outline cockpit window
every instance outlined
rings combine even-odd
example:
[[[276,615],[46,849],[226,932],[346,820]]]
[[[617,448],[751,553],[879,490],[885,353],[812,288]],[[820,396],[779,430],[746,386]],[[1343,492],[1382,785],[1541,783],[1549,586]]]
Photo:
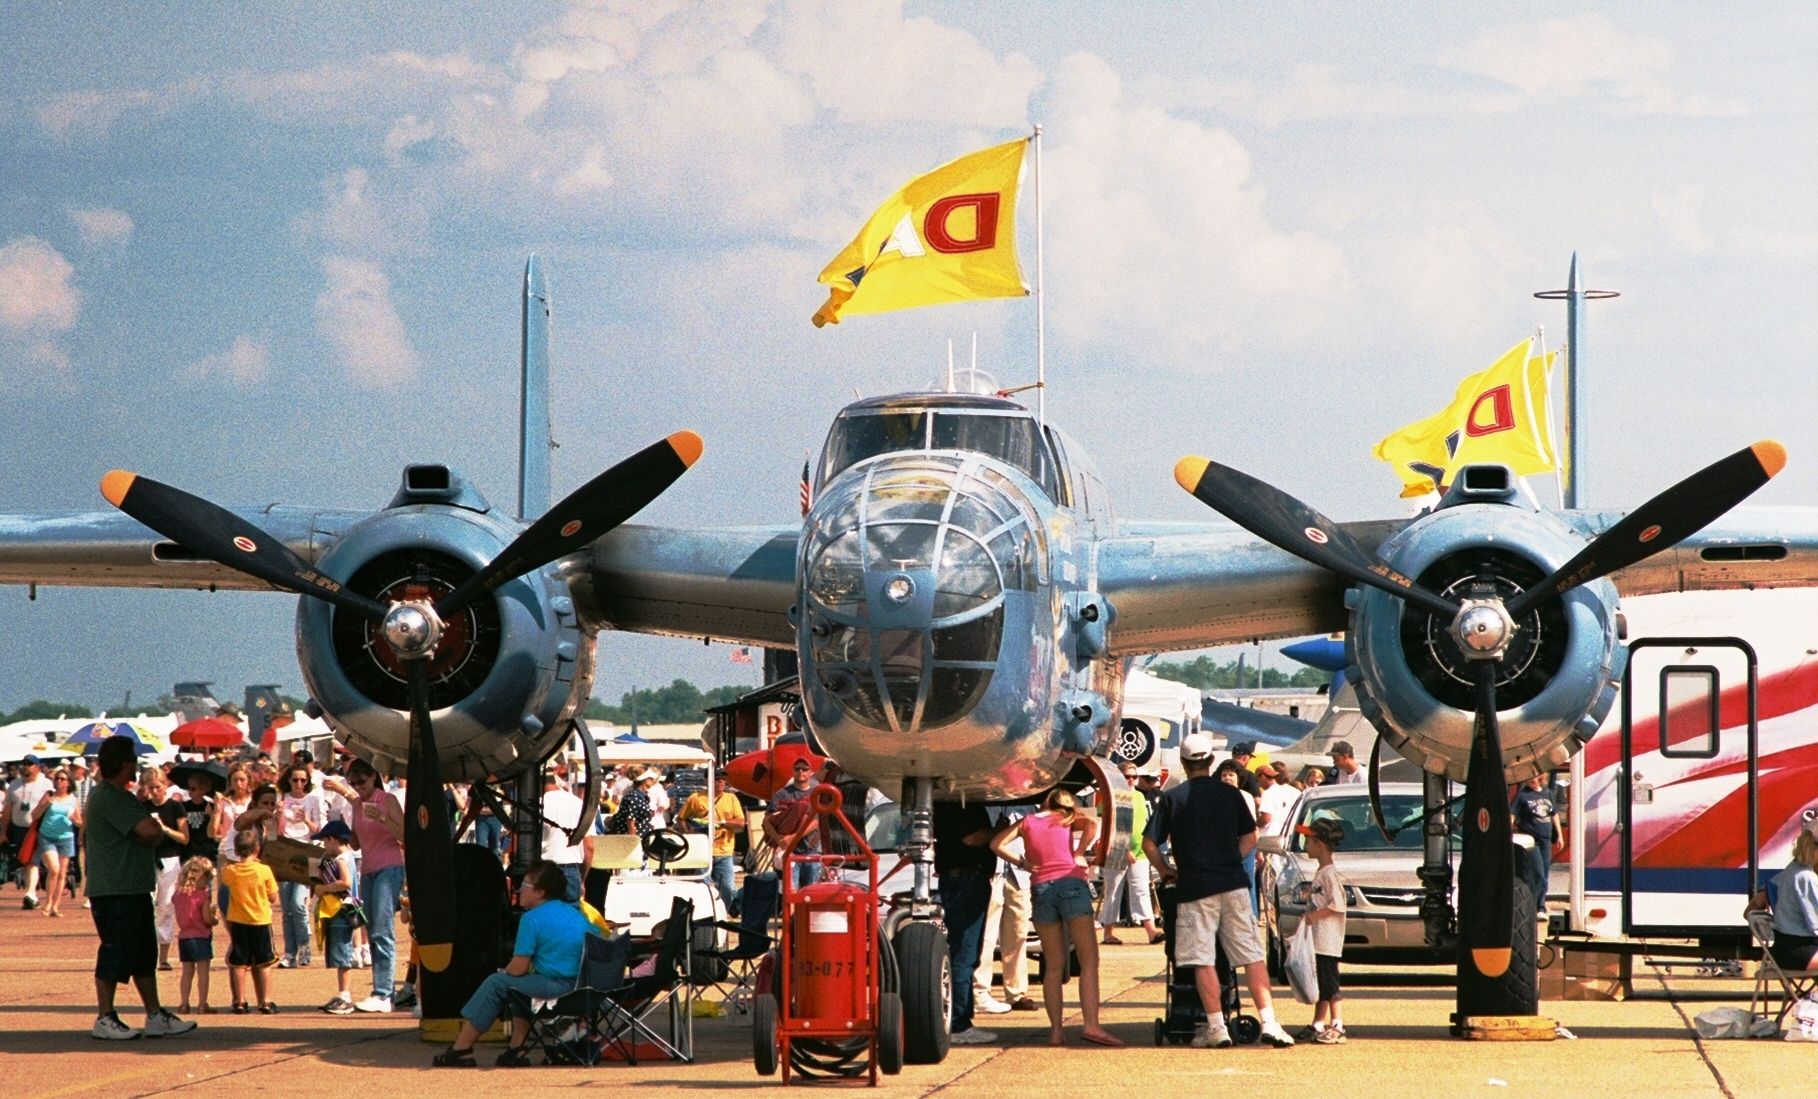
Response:
[[[933,449],[983,453],[1024,472],[1052,499],[1059,499],[1063,491],[1052,454],[1038,424],[1026,414],[1007,415],[993,410],[917,410],[894,412],[846,412],[836,422],[823,453],[822,484],[853,464],[886,453]]]

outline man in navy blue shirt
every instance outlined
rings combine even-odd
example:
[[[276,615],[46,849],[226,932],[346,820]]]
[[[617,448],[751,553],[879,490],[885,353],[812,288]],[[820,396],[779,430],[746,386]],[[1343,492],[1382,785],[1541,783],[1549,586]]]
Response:
[[[1220,1006],[1220,987],[1214,966],[1220,943],[1231,965],[1243,968],[1253,1003],[1263,1023],[1262,1039],[1278,1049],[1295,1044],[1275,1018],[1264,954],[1254,919],[1243,858],[1256,847],[1256,821],[1238,788],[1210,778],[1211,739],[1196,733],[1182,740],[1180,753],[1187,780],[1163,794],[1144,834],[1143,848],[1164,882],[1174,882],[1177,908],[1173,947],[1175,964],[1195,967],[1195,981],[1208,1021],[1197,1029],[1190,1045],[1199,1048],[1224,1048],[1232,1044]],[[1172,863],[1164,857],[1162,844],[1171,844]]]
[[[1534,775],[1517,794],[1512,807],[1513,823],[1516,830],[1533,837],[1534,844],[1529,857],[1530,864],[1528,878],[1540,916],[1546,915],[1546,895],[1552,852],[1564,848],[1564,840],[1555,820],[1556,807],[1545,775]]]

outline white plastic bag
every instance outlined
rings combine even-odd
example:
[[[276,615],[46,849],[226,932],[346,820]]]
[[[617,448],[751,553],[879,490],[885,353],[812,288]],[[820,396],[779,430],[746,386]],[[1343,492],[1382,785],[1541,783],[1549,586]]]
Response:
[[[1304,922],[1289,943],[1284,965],[1292,990],[1297,1001],[1304,1004],[1312,1004],[1318,1001],[1316,958],[1310,927]]]
[[[1694,1019],[1695,1029],[1701,1037],[1709,1039],[1748,1038],[1753,1017],[1749,1011],[1741,1008],[1727,1006],[1710,1009],[1697,1015]]]
[[[1818,1042],[1818,993],[1801,999],[1787,1017],[1788,1028],[1783,1037],[1790,1041]]]

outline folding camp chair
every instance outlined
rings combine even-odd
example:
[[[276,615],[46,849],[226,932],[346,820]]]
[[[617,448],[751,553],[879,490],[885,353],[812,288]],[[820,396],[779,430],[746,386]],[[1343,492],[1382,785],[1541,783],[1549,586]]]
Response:
[[[640,1044],[652,1045],[665,1057],[686,1062],[693,1062],[693,986],[690,980],[690,949],[693,932],[691,900],[676,897],[663,933],[652,951],[646,950],[642,957],[655,960],[650,974],[628,977],[621,987],[612,991],[611,998],[618,1009],[605,1019],[606,1026],[601,1035],[601,1057],[619,1057],[636,1064]],[[665,1034],[652,1025],[659,1012],[667,1011],[668,1023]],[[635,953],[629,973],[641,967]]]
[[[759,962],[776,946],[777,938],[770,934],[770,925],[776,914],[780,898],[780,880],[773,875],[759,875],[745,879],[741,917],[737,923],[719,922],[716,927],[738,935],[730,950],[695,951],[695,962],[707,961],[709,972],[718,971],[719,975],[709,983],[721,992],[727,1005],[742,1013],[749,1013]]]
[[[600,1060],[607,1038],[623,1026],[622,1010],[614,996],[628,986],[624,973],[633,947],[629,936],[623,933],[609,937],[590,934],[584,940],[582,961],[575,988],[558,999],[537,1009],[523,994],[512,994],[518,1013],[529,1017],[530,1029],[527,1041],[543,1051],[545,1063],[594,1065]]]
[[[1752,937],[1761,948],[1751,1005],[1751,1014],[1759,1018],[1773,1018],[1777,1030],[1781,1028],[1786,1017],[1801,999],[1818,994],[1818,972],[1799,971],[1789,974],[1780,966],[1771,951],[1775,936],[1772,912],[1765,911],[1749,911],[1747,919]],[[1780,999],[1780,1007],[1770,1017],[1768,1009],[1777,995]]]

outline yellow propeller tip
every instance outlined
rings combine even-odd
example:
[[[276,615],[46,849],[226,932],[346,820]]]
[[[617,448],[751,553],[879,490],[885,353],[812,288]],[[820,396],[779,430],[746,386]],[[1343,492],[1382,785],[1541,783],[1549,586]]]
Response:
[[[1787,454],[1784,445],[1772,439],[1759,442],[1751,448],[1762,468],[1770,479],[1775,476],[1786,466]]]
[[[1512,952],[1510,948],[1472,948],[1471,953],[1473,962],[1479,973],[1486,977],[1494,978],[1499,977],[1509,969]]]
[[[119,507],[135,481],[137,475],[129,471],[116,469],[110,471],[102,477],[100,484],[101,493],[112,505]]]
[[[418,943],[417,947],[418,961],[431,972],[439,973],[445,971],[452,962],[453,944],[430,944]]]
[[[1178,484],[1189,493],[1194,493],[1210,464],[1207,459],[1196,456],[1187,456],[1179,460],[1174,468],[1174,475]]]
[[[690,467],[697,461],[703,451],[703,441],[697,433],[689,430],[681,430],[667,437],[667,441],[684,465]]]

